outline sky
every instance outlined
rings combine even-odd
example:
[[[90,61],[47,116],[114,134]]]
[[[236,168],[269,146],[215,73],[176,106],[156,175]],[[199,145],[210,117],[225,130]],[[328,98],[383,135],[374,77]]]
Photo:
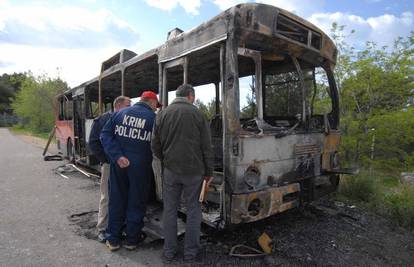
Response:
[[[286,9],[310,21],[328,33],[334,21],[350,30],[355,30],[355,34],[351,35],[349,42],[358,48],[367,41],[373,41],[381,45],[391,46],[395,38],[399,36],[406,37],[414,28],[414,0],[268,0],[246,1],[222,0],[137,0],[133,1],[65,0],[44,1],[0,0],[0,74],[29,71],[36,75],[46,74],[51,77],[60,77],[73,87],[82,83],[98,75],[101,63],[122,49],[129,49],[139,54],[163,44],[166,40],[167,32],[176,27],[185,31],[197,26],[230,7],[242,2],[257,2],[269,4]]]

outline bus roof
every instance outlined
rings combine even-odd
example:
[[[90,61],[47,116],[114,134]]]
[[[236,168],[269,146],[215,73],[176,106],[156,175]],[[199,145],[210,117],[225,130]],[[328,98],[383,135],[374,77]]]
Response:
[[[337,50],[332,40],[321,30],[311,23],[288,11],[270,5],[249,3],[234,6],[189,31],[179,33],[158,47],[139,55],[134,55],[132,51],[128,54],[130,59],[106,68],[102,67],[102,74],[77,87],[93,87],[98,86],[99,77],[102,77],[102,87],[104,91],[121,87],[121,72],[125,71],[125,94],[132,97],[139,96],[143,90],[149,90],[158,91],[158,72],[159,64],[197,52],[194,58],[200,65],[200,57],[204,57],[203,63],[207,63],[218,59],[219,49],[219,43],[228,38],[229,34],[234,34],[242,47],[262,51],[265,59],[275,54],[292,54],[302,60],[316,64],[327,63],[332,66],[335,66]],[[196,86],[212,80],[202,77],[203,73],[197,72],[198,77],[193,77],[192,84]],[[216,73],[213,79],[218,81],[220,73]],[[211,65],[209,70],[216,70],[218,66]],[[110,59],[113,63],[119,53]],[[171,84],[172,88],[177,84]]]

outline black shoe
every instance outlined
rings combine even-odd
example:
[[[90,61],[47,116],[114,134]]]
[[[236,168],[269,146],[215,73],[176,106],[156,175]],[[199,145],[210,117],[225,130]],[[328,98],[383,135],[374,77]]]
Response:
[[[120,239],[122,240],[126,240],[127,239],[127,235],[125,231],[123,231],[122,230]]]
[[[135,245],[125,244],[124,246],[127,250],[132,251],[136,249],[137,247],[137,245]]]
[[[166,256],[163,252],[161,259],[162,257],[162,262],[165,264],[173,264],[178,263],[178,259],[177,254],[175,254],[172,256]]]
[[[141,243],[142,242],[147,238],[147,234],[145,232],[141,232],[138,236],[138,240],[137,243]]]
[[[184,255],[183,259],[184,263],[201,263],[202,261],[201,253],[199,253],[195,255]]]
[[[118,244],[114,244],[110,243],[107,239],[106,244],[107,248],[108,247],[111,252],[113,252],[118,250],[122,247]]]
[[[97,240],[101,243],[104,243],[106,240],[106,236],[105,231],[100,231],[97,236]]]

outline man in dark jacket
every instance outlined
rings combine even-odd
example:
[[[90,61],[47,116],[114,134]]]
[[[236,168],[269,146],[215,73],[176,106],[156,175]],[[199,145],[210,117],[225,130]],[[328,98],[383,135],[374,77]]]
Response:
[[[143,220],[146,210],[146,204],[150,187],[150,180],[152,177],[152,155],[150,143],[151,139],[151,134],[155,117],[155,111],[159,105],[157,97],[155,93],[150,91],[146,91],[142,93],[140,102],[128,108],[122,110],[113,115],[103,129],[100,138],[105,151],[110,160],[109,197],[109,218],[106,243],[111,252],[120,248],[121,234],[121,229],[126,219],[126,225],[127,243],[124,247],[130,250],[136,249],[137,245],[143,238],[142,227],[143,229]]]
[[[106,112],[94,119],[91,130],[88,143],[89,149],[93,154],[99,161],[101,165],[100,195],[100,197],[97,226],[96,227],[98,231],[98,240],[101,242],[105,242],[106,238],[105,233],[107,227],[108,221],[108,181],[110,168],[109,161],[105,153],[102,145],[99,138],[102,129],[111,116],[112,112]],[[113,101],[114,112],[116,112],[123,108],[130,106],[131,102],[130,97],[120,96]]]
[[[155,156],[161,160],[164,168],[163,197],[164,211],[163,216],[164,250],[163,258],[168,262],[175,259],[177,250],[177,211],[182,190],[184,195],[187,215],[184,251],[184,261],[190,262],[196,259],[200,246],[201,205],[198,200],[203,179],[211,181],[213,172],[213,153],[209,126],[206,118],[203,113],[194,106],[195,92],[191,85],[185,84],[178,87],[176,91],[176,98],[168,107],[159,112],[157,116],[152,139],[152,149]]]

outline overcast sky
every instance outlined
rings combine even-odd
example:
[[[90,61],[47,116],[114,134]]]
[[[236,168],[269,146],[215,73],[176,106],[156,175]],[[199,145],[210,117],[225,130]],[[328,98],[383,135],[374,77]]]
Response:
[[[159,45],[166,41],[167,32],[176,27],[188,30],[211,18],[226,9],[243,1],[223,0],[145,0],[125,1],[72,0],[38,1],[0,0],[0,74],[18,72],[31,70],[36,75],[45,73],[53,77],[59,76],[73,87],[98,75],[101,62],[125,47],[140,54]],[[357,31],[350,40],[356,47],[367,41],[374,41],[382,45],[392,45],[392,41],[398,36],[407,36],[414,28],[414,0],[259,0],[258,2],[274,5],[291,11],[309,20],[328,33],[333,21]]]

